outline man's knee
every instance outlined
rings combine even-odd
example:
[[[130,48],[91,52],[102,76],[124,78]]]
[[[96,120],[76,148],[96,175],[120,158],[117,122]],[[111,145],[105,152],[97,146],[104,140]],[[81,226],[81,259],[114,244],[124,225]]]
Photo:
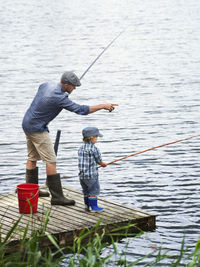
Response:
[[[46,163],[46,171],[47,175],[52,175],[57,173],[56,168],[56,162],[52,162],[54,163]]]
[[[36,168],[37,162],[38,161],[35,161],[27,160],[26,168],[28,169],[32,169]]]

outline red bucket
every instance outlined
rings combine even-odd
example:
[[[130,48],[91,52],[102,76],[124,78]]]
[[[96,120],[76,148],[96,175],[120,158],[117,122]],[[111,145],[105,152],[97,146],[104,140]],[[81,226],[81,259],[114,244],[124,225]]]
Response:
[[[23,184],[17,185],[18,200],[19,208],[19,212],[22,213],[33,213],[37,212],[38,203],[39,191],[39,185],[35,184],[30,184],[26,183],[28,184]]]

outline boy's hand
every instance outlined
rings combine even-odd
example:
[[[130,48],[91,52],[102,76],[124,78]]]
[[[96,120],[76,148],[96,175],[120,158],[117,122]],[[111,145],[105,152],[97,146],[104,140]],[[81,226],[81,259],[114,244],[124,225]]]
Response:
[[[106,167],[107,165],[108,164],[102,161],[99,163],[101,165],[99,166]]]

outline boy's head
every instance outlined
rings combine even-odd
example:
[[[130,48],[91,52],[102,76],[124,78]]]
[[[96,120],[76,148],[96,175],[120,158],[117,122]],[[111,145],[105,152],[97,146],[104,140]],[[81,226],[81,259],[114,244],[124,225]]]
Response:
[[[96,143],[98,137],[102,137],[103,136],[99,131],[99,129],[95,127],[87,127],[82,130],[83,140],[85,143],[92,142],[92,143]]]

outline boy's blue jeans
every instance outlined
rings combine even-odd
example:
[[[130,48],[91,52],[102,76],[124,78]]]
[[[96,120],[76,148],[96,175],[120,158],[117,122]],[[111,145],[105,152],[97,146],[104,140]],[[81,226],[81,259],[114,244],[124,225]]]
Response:
[[[96,196],[100,194],[100,186],[99,182],[98,177],[94,179],[89,178],[91,179],[80,179],[80,183],[82,187],[83,194],[86,196],[88,195],[92,195]]]

